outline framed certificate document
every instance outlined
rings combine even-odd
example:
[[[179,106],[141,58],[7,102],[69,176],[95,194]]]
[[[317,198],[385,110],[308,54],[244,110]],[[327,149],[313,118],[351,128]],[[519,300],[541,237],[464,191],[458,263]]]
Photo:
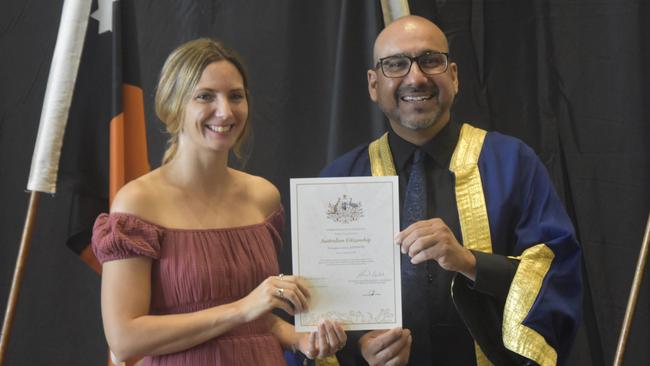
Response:
[[[295,321],[296,331],[303,332],[316,330],[319,320],[324,318],[340,321],[346,330],[360,330],[387,329],[402,326],[400,260],[400,249],[394,242],[394,236],[399,232],[399,207],[398,178],[393,177],[359,177],[290,179],[292,253],[293,274],[302,277],[307,281],[311,295],[308,312],[296,315]]]

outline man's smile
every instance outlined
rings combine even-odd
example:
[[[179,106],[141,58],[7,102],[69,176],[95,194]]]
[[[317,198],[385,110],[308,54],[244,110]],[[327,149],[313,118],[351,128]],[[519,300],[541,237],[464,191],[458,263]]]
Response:
[[[428,100],[434,97],[432,96],[434,95],[423,95],[419,96],[403,96],[400,98],[402,101],[409,102],[416,102]]]

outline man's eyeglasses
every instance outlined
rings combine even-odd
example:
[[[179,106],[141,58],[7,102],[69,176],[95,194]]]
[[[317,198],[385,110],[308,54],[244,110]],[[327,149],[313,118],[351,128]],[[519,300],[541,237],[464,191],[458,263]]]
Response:
[[[414,57],[406,55],[395,55],[381,58],[374,68],[381,68],[382,72],[386,77],[393,78],[397,78],[407,76],[414,61],[416,62],[423,73],[429,75],[434,75],[444,73],[448,67],[448,53],[433,51],[428,51]]]

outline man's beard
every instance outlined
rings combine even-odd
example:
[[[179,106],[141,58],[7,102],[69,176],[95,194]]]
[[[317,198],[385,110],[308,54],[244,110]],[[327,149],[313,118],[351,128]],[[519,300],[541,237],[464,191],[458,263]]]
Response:
[[[436,108],[429,117],[420,118],[416,117],[412,119],[409,119],[399,116],[398,121],[402,126],[411,130],[424,130],[429,128],[435,124],[440,117],[442,112],[442,108],[440,104],[440,92],[438,88],[435,84],[432,83],[426,86],[416,87],[408,86],[408,85],[400,87],[395,94],[395,98],[399,106],[402,95],[412,93],[427,92],[431,94],[433,99],[435,99],[437,104]]]
[[[427,129],[434,125],[437,122],[441,115],[442,111],[440,108],[437,108],[432,116],[422,119],[407,120],[403,118],[399,118],[399,122],[402,126],[411,130],[422,130]]]

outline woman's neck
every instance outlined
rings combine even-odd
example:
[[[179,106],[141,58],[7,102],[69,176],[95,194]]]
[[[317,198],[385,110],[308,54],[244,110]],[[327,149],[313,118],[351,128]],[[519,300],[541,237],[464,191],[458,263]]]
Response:
[[[200,195],[213,196],[224,192],[232,178],[232,173],[227,165],[228,161],[228,154],[219,152],[204,154],[197,154],[186,151],[179,150],[174,158],[168,163],[162,167],[163,173],[167,181],[176,186],[188,192],[194,192]]]

